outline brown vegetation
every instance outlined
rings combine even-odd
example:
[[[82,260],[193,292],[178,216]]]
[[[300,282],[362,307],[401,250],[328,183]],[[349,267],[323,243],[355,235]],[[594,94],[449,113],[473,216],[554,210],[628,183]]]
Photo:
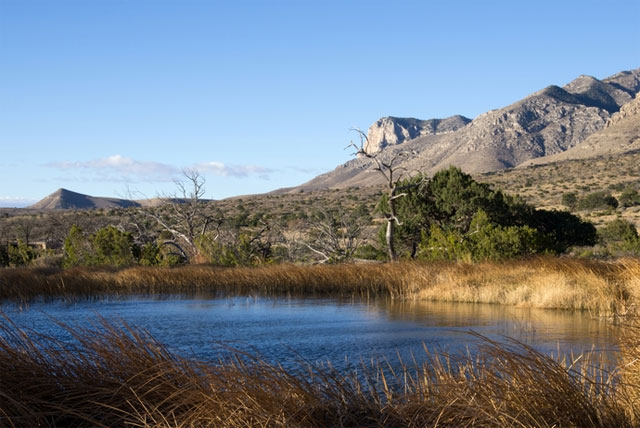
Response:
[[[6,319],[0,323],[0,425],[15,427],[123,427],[424,427],[553,427],[633,427],[638,422],[638,383],[628,382],[637,380],[637,363],[633,369],[607,371],[602,367],[610,367],[603,354],[585,354],[574,358],[552,359],[516,342],[502,346],[486,339],[477,356],[455,360],[446,356],[429,354],[424,364],[403,365],[400,373],[382,365],[363,365],[359,375],[306,365],[288,371],[242,353],[215,363],[203,363],[174,355],[147,334],[122,324],[103,323],[91,331],[65,325],[77,343],[62,342],[17,328]],[[635,360],[640,356],[636,339],[624,357]]]
[[[111,295],[202,293],[223,294],[368,296],[440,301],[509,304],[529,307],[589,310],[595,314],[621,316],[634,312],[640,299],[640,261],[636,259],[622,259],[610,262],[580,259],[546,257],[498,263],[415,263],[322,265],[316,266],[272,265],[258,267],[224,268],[202,265],[190,265],[172,268],[136,267],[121,269],[76,268],[67,270],[25,269],[0,269],[0,299],[26,302],[39,298],[78,298]]]
[[[533,427],[569,426],[590,427],[635,427],[640,423],[640,342],[637,326],[628,326],[616,361],[609,360],[606,352],[551,358],[515,341],[504,345],[479,337],[483,344],[474,356],[455,358],[427,353],[425,363],[404,363],[399,371],[386,364],[363,364],[357,372],[341,373],[325,367],[303,365],[287,370],[242,353],[212,364],[176,356],[142,330],[104,321],[90,330],[64,325],[76,342],[64,342],[16,327],[6,318],[0,322],[0,426],[183,427],[195,426],[236,427],[416,427],[420,426]],[[277,265],[252,268],[218,268],[205,265],[190,265],[176,268],[76,269],[64,270],[22,269],[0,269],[0,298],[24,302],[39,298],[81,298],[105,295],[180,293],[346,295],[495,303],[591,310],[602,314],[631,315],[640,295],[640,260],[626,259],[610,262],[562,258],[539,258],[501,263],[413,263],[305,266]],[[624,317],[623,323],[631,323],[634,317]]]

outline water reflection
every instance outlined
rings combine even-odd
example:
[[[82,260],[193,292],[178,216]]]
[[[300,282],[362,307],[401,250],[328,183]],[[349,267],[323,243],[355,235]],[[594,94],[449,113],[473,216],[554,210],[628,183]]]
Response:
[[[595,318],[587,312],[580,312],[516,307],[503,305],[438,302],[408,302],[386,301],[377,303],[370,310],[385,312],[390,320],[410,321],[425,325],[445,328],[472,329],[480,333],[485,332],[489,335],[499,335],[512,337],[529,344],[547,342],[574,349],[589,349],[593,346],[600,347],[609,347],[614,340],[617,328],[601,318]]]
[[[503,336],[513,337],[548,354],[558,350],[580,352],[593,348],[609,349],[615,341],[615,329],[583,313],[528,309],[494,305],[424,302],[401,302],[386,300],[361,301],[357,300],[340,301],[325,299],[271,299],[251,297],[217,298],[165,298],[157,299],[146,298],[64,303],[35,304],[23,311],[5,304],[2,309],[17,325],[30,328],[41,333],[69,339],[52,319],[81,327],[99,316],[108,319],[121,319],[134,326],[145,328],[156,338],[180,354],[213,361],[229,351],[228,346],[259,354],[269,361],[286,366],[302,360],[314,363],[330,361],[339,369],[361,360],[378,359],[396,360],[398,355],[407,362],[424,355],[423,344],[431,349],[459,353],[474,349],[475,339],[467,333],[472,330],[495,340],[504,340]]]

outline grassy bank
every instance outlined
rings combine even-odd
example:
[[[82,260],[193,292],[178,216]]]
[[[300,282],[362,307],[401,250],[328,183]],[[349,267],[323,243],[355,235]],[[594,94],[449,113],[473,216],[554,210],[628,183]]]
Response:
[[[275,265],[252,268],[220,268],[204,265],[193,265],[174,268],[156,268],[134,267],[118,270],[87,268],[77,268],[68,270],[0,269],[0,299],[26,302],[37,298],[88,297],[111,295],[200,293],[320,296],[356,296],[506,304],[542,308],[581,309],[590,310],[597,314],[622,315],[632,313],[640,300],[640,259],[623,259],[611,262],[591,260],[550,257],[500,263],[463,264],[459,263],[413,263],[309,266]]]
[[[15,427],[306,427],[640,427],[640,331],[635,317],[624,318],[627,333],[621,340],[617,361],[606,360],[608,353],[588,353],[578,356],[550,358],[514,341],[506,346],[483,339],[477,355],[459,360],[427,353],[425,364],[406,363],[404,370],[393,372],[387,365],[361,364],[356,375],[302,364],[288,371],[243,353],[211,364],[175,355],[143,331],[106,321],[88,330],[75,326],[66,327],[76,340],[72,344],[18,328],[8,319],[0,319],[0,426]],[[192,293],[205,292],[263,294],[389,296],[396,298],[497,303],[544,307],[589,309],[601,313],[631,314],[640,296],[640,260],[607,262],[573,259],[541,258],[507,263],[459,264],[453,263],[314,266],[305,267],[280,265],[254,268],[223,269],[200,265],[168,269],[154,268],[47,270],[0,270],[0,298],[21,301],[42,298],[87,298],[97,296],[154,293]]]
[[[425,364],[405,366],[404,373],[394,373],[382,366],[362,366],[360,376],[302,365],[296,370],[287,371],[246,355],[241,355],[212,364],[185,359],[172,354],[146,334],[126,326],[105,323],[94,331],[67,327],[77,340],[75,344],[64,343],[29,332],[18,331],[8,320],[0,321],[0,425],[9,427],[206,427],[467,427],[629,427],[638,426],[638,334],[622,356],[623,369],[605,372],[601,354],[586,354],[570,360],[551,359],[517,343],[501,346],[484,339],[484,346],[476,357],[453,362],[445,356],[429,355]]]

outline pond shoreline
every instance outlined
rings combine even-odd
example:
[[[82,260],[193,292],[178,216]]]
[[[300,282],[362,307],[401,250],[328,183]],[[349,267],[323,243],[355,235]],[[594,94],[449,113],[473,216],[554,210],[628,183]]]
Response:
[[[543,426],[640,427],[640,336],[633,310],[640,294],[640,260],[627,259],[610,262],[563,258],[538,258],[497,264],[407,263],[372,265],[302,266],[277,265],[252,268],[220,268],[198,264],[176,268],[74,269],[66,270],[0,269],[0,300],[10,304],[43,300],[75,300],[198,293],[228,295],[378,298],[399,302],[434,301],[507,304],[524,307],[591,311],[595,314],[631,315],[618,340],[616,363],[613,369],[605,351],[587,352],[578,355],[549,357],[518,341],[499,342],[479,335],[480,346],[474,356],[452,359],[448,355],[427,353],[425,362],[395,370],[385,363],[358,366],[358,376],[321,366],[282,367],[244,352],[212,363],[174,353],[143,329],[106,319],[89,329],[82,324],[63,326],[76,341],[59,340],[46,333],[24,331],[6,315],[0,325],[0,425],[21,427],[44,426],[258,426],[291,427],[356,426],[360,427],[479,426]]]
[[[621,259],[613,261],[604,261],[570,258],[542,257],[515,261],[467,264],[450,262],[427,263],[409,262],[405,263],[321,265],[317,266],[271,265],[255,267],[221,268],[208,265],[190,265],[170,268],[152,267],[131,267],[119,269],[99,268],[76,268],[65,270],[29,268],[15,269],[0,269],[0,301],[28,302],[40,299],[65,299],[128,295],[189,294],[203,292],[221,295],[242,295],[316,297],[320,296],[345,297],[388,297],[393,299],[502,304],[538,308],[591,311],[595,316],[626,316],[635,311],[640,301],[640,259]]]
[[[71,342],[22,331],[5,318],[0,324],[0,425],[20,427],[57,426],[143,426],[147,427],[194,426],[230,427],[249,426],[289,427],[390,427],[457,426],[507,427],[538,426],[637,427],[640,420],[638,403],[639,355],[638,334],[633,334],[631,342],[622,342],[619,368],[610,371],[606,353],[588,352],[575,357],[548,357],[519,342],[499,343],[477,335],[481,347],[476,355],[459,358],[427,352],[424,363],[413,364],[410,360],[395,372],[386,362],[362,362],[357,372],[342,373],[329,366],[302,364],[293,368],[286,368],[243,352],[212,362],[183,357],[174,353],[143,330],[106,320],[91,328],[75,325],[62,325],[75,340]]]

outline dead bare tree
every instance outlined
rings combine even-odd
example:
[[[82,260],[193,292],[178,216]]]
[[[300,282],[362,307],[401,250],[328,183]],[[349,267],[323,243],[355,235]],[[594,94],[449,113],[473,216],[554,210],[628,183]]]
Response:
[[[353,147],[356,151],[354,155],[366,158],[372,161],[374,165],[374,170],[378,171],[385,179],[387,190],[387,201],[388,209],[383,213],[387,223],[385,237],[390,261],[394,262],[398,259],[394,244],[395,226],[403,225],[397,216],[396,200],[407,195],[399,185],[399,183],[407,173],[407,168],[397,165],[411,154],[406,151],[400,151],[393,153],[376,152],[374,153],[367,152],[364,148],[368,146],[368,137],[364,132],[357,128],[351,129],[359,135],[359,144],[355,144],[352,140],[348,147]]]
[[[207,201],[203,199],[205,192],[205,178],[196,170],[186,168],[183,172],[185,181],[175,180],[177,191],[174,195],[162,197],[160,205],[154,209],[145,210],[145,214],[155,219],[162,229],[171,234],[173,241],[162,243],[176,247],[187,259],[199,256],[198,239],[204,235],[211,229],[219,230],[222,220],[222,215],[218,212],[213,212],[207,208]]]
[[[353,259],[355,251],[364,243],[363,232],[363,224],[356,216],[350,215],[340,208],[334,210],[321,210],[314,214],[312,218],[307,221],[307,239],[301,241],[302,245],[318,256],[322,258],[318,263],[325,263],[333,261],[341,261]]]
[[[8,247],[10,239],[10,234],[11,226],[8,222],[4,221],[0,221],[0,246]]]
[[[61,247],[68,232],[71,226],[70,224],[68,227],[65,221],[64,213],[53,212],[48,215],[46,224],[45,235],[45,239],[49,244],[47,245],[52,244],[57,247]]]
[[[278,217],[269,219],[269,238],[271,241],[274,252],[280,261],[294,263],[303,259],[307,247],[303,244],[304,238],[307,234],[307,222],[302,220],[296,220],[292,225],[288,220],[281,217]]]
[[[15,218],[14,222],[14,229],[16,238],[21,240],[27,245],[29,245],[32,237],[38,225],[38,223],[35,216],[24,215]]]

